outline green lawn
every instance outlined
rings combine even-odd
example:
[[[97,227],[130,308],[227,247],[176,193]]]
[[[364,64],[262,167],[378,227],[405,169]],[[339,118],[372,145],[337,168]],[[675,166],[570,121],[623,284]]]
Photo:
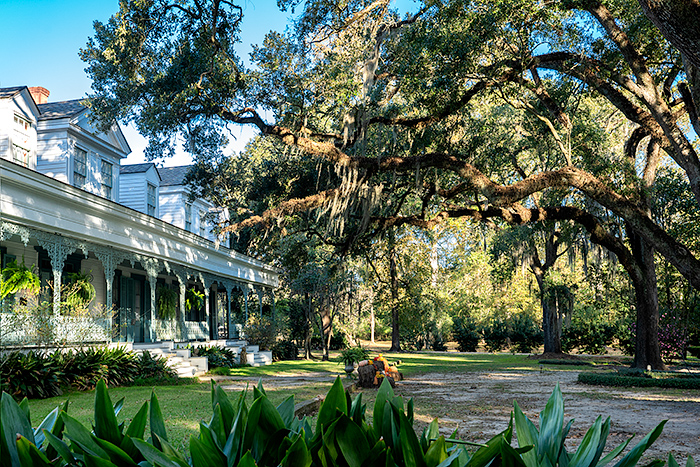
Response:
[[[172,444],[182,449],[189,445],[189,435],[197,435],[199,423],[211,417],[210,383],[195,383],[176,386],[110,388],[110,395],[113,402],[125,396],[125,403],[119,418],[129,422],[144,402],[150,400],[152,388],[158,397]],[[433,372],[504,371],[539,370],[538,360],[506,353],[494,354],[473,354],[418,352],[414,353],[390,353],[384,354],[390,362],[401,361],[399,368],[406,377]],[[299,361],[278,362],[268,366],[255,368],[251,367],[232,369],[232,382],[221,382],[223,386],[240,382],[236,377],[249,379],[248,403],[252,403],[252,387],[258,377],[308,375],[319,376],[320,382],[303,385],[279,385],[276,389],[268,388],[266,392],[275,406],[294,393],[296,403],[313,398],[317,394],[326,394],[335,376],[343,373],[341,364],[336,361]],[[88,426],[92,423],[94,392],[90,391],[81,393],[75,392],[44,400],[31,400],[32,424],[37,425],[51,410],[68,399],[70,403],[68,413]],[[576,371],[593,369],[589,367],[566,366],[558,369]]]

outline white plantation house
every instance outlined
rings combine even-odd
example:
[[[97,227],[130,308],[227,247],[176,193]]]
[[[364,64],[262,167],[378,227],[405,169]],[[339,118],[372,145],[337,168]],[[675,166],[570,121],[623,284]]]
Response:
[[[273,290],[278,285],[278,271],[269,265],[229,249],[216,241],[209,220],[222,212],[202,199],[190,200],[183,181],[189,167],[158,168],[152,163],[121,165],[121,161],[131,152],[129,146],[116,123],[108,133],[99,132],[88,120],[88,110],[80,101],[48,102],[49,91],[40,87],[22,87],[0,88],[0,267],[13,260],[34,266],[44,285],[65,283],[67,274],[80,271],[90,274],[96,291],[96,305],[113,306],[116,311],[107,325],[117,341],[127,342],[154,342],[164,340],[211,340],[237,337],[237,330],[250,312],[262,312],[263,303],[274,304]],[[179,297],[174,318],[162,318],[157,307],[156,293],[161,287],[172,289]],[[187,289],[195,290],[204,297],[202,307],[186,307]],[[59,288],[54,286],[53,304],[56,308],[60,299]],[[4,306],[3,315],[13,308]]]

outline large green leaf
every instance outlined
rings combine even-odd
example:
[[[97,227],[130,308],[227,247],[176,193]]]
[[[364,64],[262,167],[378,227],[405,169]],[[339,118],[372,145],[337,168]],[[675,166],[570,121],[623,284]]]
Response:
[[[227,460],[221,452],[216,446],[212,447],[208,439],[207,442],[201,441],[193,436],[190,436],[190,451],[193,467],[219,467],[227,465]]]
[[[98,445],[93,436],[79,421],[63,412],[61,415],[65,425],[65,434],[72,442],[77,444],[80,448],[88,454],[105,459],[109,459],[107,453]]]
[[[280,467],[309,467],[312,463],[312,457],[302,436],[298,435],[286,452],[286,454],[280,463]]]
[[[251,453],[247,452],[241,459],[241,460],[237,465],[237,467],[257,467],[257,465]]]
[[[595,458],[597,454],[601,435],[602,425],[602,417],[598,416],[596,420],[584,436],[576,451],[569,461],[569,467],[588,467],[591,465],[595,465]]]
[[[117,446],[121,445],[122,437],[115,414],[115,410],[107,390],[105,382],[101,379],[96,386],[94,408],[94,429],[95,435],[99,438],[107,441]]]
[[[19,436],[16,442],[19,460],[22,467],[51,467],[51,464],[48,458],[38,449],[34,443],[32,443],[23,436]]]
[[[562,439],[562,433],[564,414],[564,404],[562,395],[558,382],[544,409],[540,414],[540,423],[538,453],[546,455],[550,461],[555,462],[559,457]]]
[[[147,461],[151,463],[155,467],[188,467],[186,463],[182,463],[177,460],[167,456],[152,445],[140,439],[133,439],[133,443],[142,454]]]
[[[370,449],[369,445],[363,431],[352,419],[342,414],[336,427],[336,440],[343,457],[350,467],[360,467],[366,459]]]
[[[88,454],[85,454],[84,461],[85,467],[117,467],[117,465],[110,461],[110,460]]]
[[[447,449],[445,441],[444,436],[439,436],[436,441],[432,442],[432,443],[425,453],[425,462],[428,467],[435,467],[439,465],[445,461],[448,457]]]
[[[51,431],[55,426],[58,420],[60,415],[61,408],[62,407],[58,406],[48,414],[41,423],[34,431],[34,437],[36,446],[42,446],[45,440],[45,436],[43,430]]]
[[[33,444],[35,444],[34,433],[26,413],[9,394],[3,392],[0,398],[0,429],[2,440],[2,446],[0,449],[2,453],[2,464],[15,467],[20,465],[16,442],[18,435],[24,436]]]
[[[366,408],[366,404],[362,404],[362,392],[359,392],[350,405],[349,414],[348,414],[353,420],[356,424],[361,425],[364,419]]]
[[[242,452],[251,450],[252,454],[255,459],[260,459],[270,437],[280,430],[286,430],[281,417],[275,408],[266,396],[261,396],[253,402],[249,411],[244,438],[244,443],[242,447]]]
[[[28,398],[25,396],[20,402],[18,405],[26,415],[26,416],[29,421],[31,426],[31,414],[29,402]]]
[[[58,414],[58,418],[49,432],[58,438],[62,438],[64,429],[64,423],[61,414],[67,412],[69,403],[67,399],[61,407],[61,409]],[[51,444],[50,444],[46,447],[45,452],[48,458],[53,459],[59,454]]]
[[[227,394],[219,385],[215,385],[212,379],[212,408],[214,409],[218,404],[221,408],[221,413],[223,426],[223,430],[226,434],[231,430],[236,411]]]
[[[137,467],[137,463],[132,459],[130,455],[123,450],[117,446],[105,440],[95,438],[96,443],[106,452],[112,462],[122,467]]]
[[[225,430],[222,412],[220,403],[214,406],[214,413],[209,424],[206,425],[213,440],[216,448],[222,451],[226,443],[229,431]]]
[[[240,405],[240,409],[237,414],[223,450],[224,454],[228,460],[228,467],[232,467],[241,455],[241,446],[243,443],[246,430],[248,411],[244,403]]]
[[[412,425],[406,416],[403,411],[403,406],[395,405],[392,401],[391,405],[395,416],[399,421],[399,444],[404,462],[404,465],[414,467],[426,467],[425,459],[418,439]]]
[[[154,391],[153,393],[152,391],[150,403],[150,426],[151,436],[154,446],[160,449],[160,445],[159,438],[167,441],[168,440],[164,421],[161,409],[157,398]]]
[[[132,439],[143,439],[147,422],[148,412],[148,402],[144,402],[140,409],[134,417],[128,427],[120,445],[120,448],[126,452],[131,458],[137,458],[139,452],[133,443]]]
[[[384,378],[377,392],[373,412],[373,426],[378,436],[384,436],[384,429],[383,425],[385,410],[385,404],[394,398],[394,393],[388,380]]]
[[[295,409],[294,396],[293,394],[288,397],[281,403],[277,406],[277,410],[281,417],[286,428],[291,429],[293,421],[295,417]]]
[[[337,377],[321,405],[317,417],[316,431],[320,432],[322,426],[327,426],[337,418],[336,411],[339,411],[344,414],[348,414],[347,398],[340,377]]]
[[[635,466],[643,454],[653,443],[660,435],[667,420],[664,420],[642,439],[635,447],[631,449],[629,453],[618,462],[614,467],[630,467]]]
[[[522,411],[516,401],[514,401],[514,423],[519,447],[532,446],[538,446],[538,439],[539,435],[537,429],[532,421],[527,418]],[[522,458],[525,464],[529,467],[538,467],[539,465],[537,451],[533,449],[524,454]]]
[[[627,446],[631,442],[632,438],[631,437],[615,448],[596,464],[596,467],[604,467],[620,454]]]
[[[437,418],[434,418],[426,427],[423,431],[421,437],[420,441],[423,452],[427,452],[429,448],[431,440],[437,439],[439,435],[439,427]]]
[[[68,445],[62,440],[49,431],[45,431],[44,434],[47,441],[57,455],[61,457],[68,465],[72,465],[76,463],[75,458]],[[55,458],[52,455],[51,458]]]

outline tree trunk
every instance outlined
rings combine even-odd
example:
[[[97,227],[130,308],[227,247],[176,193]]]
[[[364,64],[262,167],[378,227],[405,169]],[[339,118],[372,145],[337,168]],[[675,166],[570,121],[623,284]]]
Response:
[[[636,329],[635,352],[633,367],[643,369],[649,368],[662,371],[667,368],[661,357],[658,337],[659,325],[659,309],[657,279],[653,248],[639,236],[630,230],[629,237],[634,257],[640,271],[639,278],[632,274],[632,280],[635,292],[636,314]]]
[[[401,351],[399,327],[399,289],[396,259],[395,238],[393,229],[389,231],[390,277],[392,326],[392,344],[389,351]]]
[[[329,352],[330,340],[332,336],[332,319],[330,305],[326,304],[322,307],[320,312],[321,324],[321,328],[323,347],[323,354],[322,361],[329,361]]]
[[[549,353],[562,354],[561,339],[561,334],[559,324],[560,322],[556,307],[552,303],[552,297],[546,284],[544,271],[540,268],[534,268],[535,276],[538,284],[543,315],[544,352]]]
[[[307,305],[305,309],[305,316],[306,320],[305,324],[304,347],[304,358],[308,360],[312,358],[311,350],[312,328],[311,324],[312,314],[312,303],[310,294],[307,292],[305,295]]]

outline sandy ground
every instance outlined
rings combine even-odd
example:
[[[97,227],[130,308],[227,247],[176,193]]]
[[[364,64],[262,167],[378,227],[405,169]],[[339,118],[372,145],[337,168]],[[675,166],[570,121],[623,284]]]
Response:
[[[437,415],[441,430],[447,435],[457,429],[459,439],[483,442],[506,428],[515,399],[525,414],[537,425],[539,412],[543,409],[555,385],[559,382],[565,401],[565,422],[575,419],[568,438],[567,449],[572,452],[597,416],[611,417],[612,425],[606,452],[634,435],[630,448],[663,420],[668,420],[662,435],[647,452],[645,459],[666,457],[670,451],[684,465],[688,454],[700,461],[700,390],[683,391],[648,388],[613,388],[584,385],[577,382],[577,371],[546,371],[540,372],[506,372],[430,373],[400,382],[395,393],[414,399],[416,410],[416,427],[419,431]],[[264,386],[288,389],[293,392],[295,386],[307,385],[315,381],[329,382],[329,376],[313,375],[287,375],[263,378]],[[227,389],[240,389],[255,381],[222,382]],[[372,401],[375,390],[365,390],[366,398]]]
[[[614,388],[584,385],[577,382],[577,371],[546,371],[541,372],[488,372],[452,374],[429,374],[402,382],[397,392],[414,398],[420,420],[421,404],[448,407],[440,417],[441,428],[450,432],[457,428],[460,438],[476,441],[484,441],[506,428],[515,399],[525,414],[538,425],[538,414],[544,407],[555,386],[559,382],[565,401],[565,423],[575,418],[567,445],[569,452],[573,451],[597,416],[611,417],[612,423],[608,444],[611,449],[635,434],[631,447],[663,420],[668,420],[661,436],[647,452],[649,458],[666,457],[670,451],[679,460],[691,455],[700,460],[700,390],[672,391],[660,389]],[[426,417],[424,422],[430,422],[430,417]]]

